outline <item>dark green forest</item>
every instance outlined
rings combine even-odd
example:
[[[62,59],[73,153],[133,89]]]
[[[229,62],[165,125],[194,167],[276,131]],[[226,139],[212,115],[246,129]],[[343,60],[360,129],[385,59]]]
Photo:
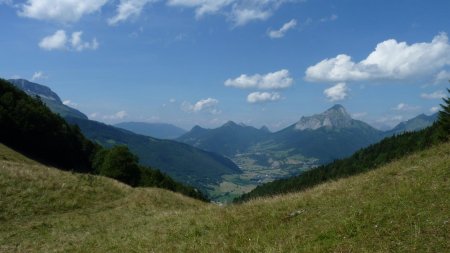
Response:
[[[258,186],[254,190],[235,199],[235,202],[242,202],[259,197],[265,196],[269,196],[304,190],[330,180],[334,180],[347,177],[368,171],[417,151],[423,150],[431,146],[448,140],[450,135],[450,99],[447,97],[441,105],[442,109],[439,113],[438,121],[429,127],[417,132],[408,132],[383,139],[383,140],[358,151],[348,158],[344,159],[336,160],[326,165],[320,166],[294,177],[278,180]],[[450,90],[446,90],[450,93]]]
[[[52,112],[38,97],[33,98],[12,85],[7,80],[0,79],[0,142],[35,160],[47,165],[75,172],[97,174],[110,177],[132,186],[151,187],[160,187],[202,200],[206,200],[202,193],[192,187],[184,185],[175,181],[167,175],[157,170],[139,165],[138,159],[124,146],[118,146],[106,149],[84,137],[77,125],[69,125],[62,117]]]

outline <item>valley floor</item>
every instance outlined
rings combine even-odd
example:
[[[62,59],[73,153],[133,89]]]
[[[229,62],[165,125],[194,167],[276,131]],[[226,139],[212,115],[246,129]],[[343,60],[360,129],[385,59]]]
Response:
[[[218,206],[197,201],[165,190],[138,188],[134,189],[107,178],[64,172],[40,165],[0,145],[0,252],[450,252],[450,142],[415,154],[364,174],[324,184],[300,193],[255,200],[239,205]]]

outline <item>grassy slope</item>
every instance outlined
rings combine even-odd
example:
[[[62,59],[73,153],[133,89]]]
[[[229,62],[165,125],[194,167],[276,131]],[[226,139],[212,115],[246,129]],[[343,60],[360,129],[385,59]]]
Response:
[[[38,165],[0,146],[0,157],[6,157],[9,161],[0,161],[0,252],[18,251],[27,252],[71,251],[80,252],[167,252],[176,251],[199,252],[331,252],[450,252],[450,142],[402,159],[368,173],[320,185],[304,192],[251,201],[245,204],[222,207],[203,203],[167,191],[155,189],[133,189],[106,178],[74,174]],[[298,210],[298,215],[288,216]]]

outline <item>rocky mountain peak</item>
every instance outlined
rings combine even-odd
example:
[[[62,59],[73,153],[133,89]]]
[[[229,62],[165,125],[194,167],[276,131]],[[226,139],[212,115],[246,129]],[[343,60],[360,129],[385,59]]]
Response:
[[[323,127],[332,128],[341,128],[348,127],[352,124],[352,119],[350,115],[342,105],[337,104],[320,114],[312,115],[314,116],[302,117],[300,120],[295,126],[295,130],[304,130],[308,129],[315,130]]]
[[[62,102],[58,95],[49,88],[43,85],[37,84],[24,79],[10,79],[8,81],[18,88],[22,90],[31,96],[39,96],[39,97],[54,101],[58,103],[62,104]]]

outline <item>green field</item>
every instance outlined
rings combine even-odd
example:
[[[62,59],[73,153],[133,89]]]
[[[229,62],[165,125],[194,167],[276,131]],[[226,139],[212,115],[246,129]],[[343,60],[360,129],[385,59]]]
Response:
[[[146,188],[131,188],[108,178],[64,172],[38,164],[0,145],[0,244],[0,252],[450,252],[450,143],[446,143],[393,162],[376,170],[360,175],[323,184],[303,192],[255,200],[239,205],[218,206],[197,201],[165,190]]]

